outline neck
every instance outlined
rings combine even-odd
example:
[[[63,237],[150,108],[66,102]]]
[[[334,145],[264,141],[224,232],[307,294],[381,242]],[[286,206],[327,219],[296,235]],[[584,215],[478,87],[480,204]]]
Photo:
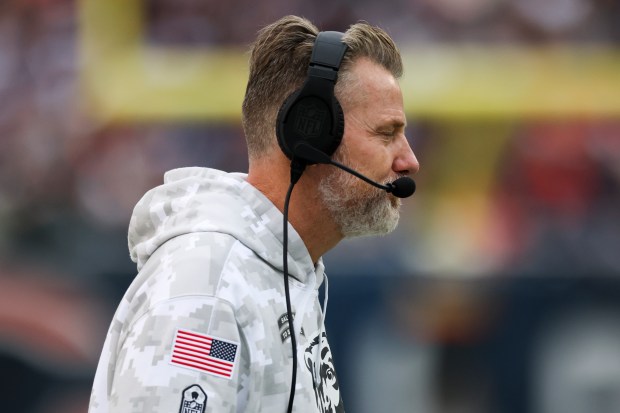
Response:
[[[320,198],[318,192],[318,183],[320,179],[320,166],[312,166],[307,168],[293,190],[289,206],[289,212],[288,221],[295,229],[302,239],[309,253],[314,264],[316,264],[319,258],[338,244],[343,237]],[[279,156],[264,157],[265,161],[257,161],[251,162],[247,181],[264,194],[279,210],[283,212],[285,198],[290,182],[290,161],[283,155]]]

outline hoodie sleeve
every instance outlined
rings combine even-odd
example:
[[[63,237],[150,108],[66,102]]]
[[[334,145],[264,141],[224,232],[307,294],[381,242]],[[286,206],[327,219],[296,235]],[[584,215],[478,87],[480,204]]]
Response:
[[[183,296],[160,302],[139,318],[124,332],[124,337],[119,341],[118,356],[109,391],[109,412],[197,412],[237,412],[238,403],[244,405],[244,393],[240,378],[248,376],[243,372],[249,368],[248,356],[231,307],[227,302],[213,297],[197,296]]]

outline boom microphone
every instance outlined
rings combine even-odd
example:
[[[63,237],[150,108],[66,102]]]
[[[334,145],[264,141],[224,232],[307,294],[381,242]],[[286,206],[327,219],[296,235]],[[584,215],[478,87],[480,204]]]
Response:
[[[416,191],[416,186],[415,182],[412,178],[408,177],[401,177],[388,184],[389,187],[391,187],[391,193],[395,196],[399,198],[406,198],[412,195]],[[389,190],[386,191],[390,192]]]
[[[416,191],[416,185],[414,180],[408,177],[401,177],[386,185],[381,184],[374,181],[354,170],[338,162],[334,161],[326,154],[316,149],[305,142],[301,142],[294,147],[294,155],[299,158],[318,164],[327,164],[335,166],[357,177],[374,186],[394,195],[399,198],[405,198],[410,196]]]

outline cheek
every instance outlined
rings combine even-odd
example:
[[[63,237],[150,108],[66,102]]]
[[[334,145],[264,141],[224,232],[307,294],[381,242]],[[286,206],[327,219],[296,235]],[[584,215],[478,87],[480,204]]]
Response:
[[[388,178],[392,175],[391,161],[385,147],[374,145],[364,145],[356,148],[347,148],[341,159],[333,158],[336,160],[367,176],[376,181],[382,181]]]

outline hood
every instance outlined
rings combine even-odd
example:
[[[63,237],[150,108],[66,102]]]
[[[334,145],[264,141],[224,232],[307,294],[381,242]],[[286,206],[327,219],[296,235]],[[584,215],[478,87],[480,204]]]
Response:
[[[212,169],[195,167],[171,170],[164,175],[164,184],[148,191],[135,207],[129,226],[128,244],[132,260],[137,263],[138,271],[142,268],[153,252],[169,239],[185,234],[201,232],[217,232],[231,235],[276,269],[282,272],[283,234],[282,222],[283,215],[268,198],[246,181],[247,175],[239,173],[228,173]],[[304,283],[310,274],[316,271],[306,247],[301,238],[292,226],[288,224],[289,237],[288,254],[289,275]],[[320,259],[317,268],[317,275],[322,276],[323,263]]]

